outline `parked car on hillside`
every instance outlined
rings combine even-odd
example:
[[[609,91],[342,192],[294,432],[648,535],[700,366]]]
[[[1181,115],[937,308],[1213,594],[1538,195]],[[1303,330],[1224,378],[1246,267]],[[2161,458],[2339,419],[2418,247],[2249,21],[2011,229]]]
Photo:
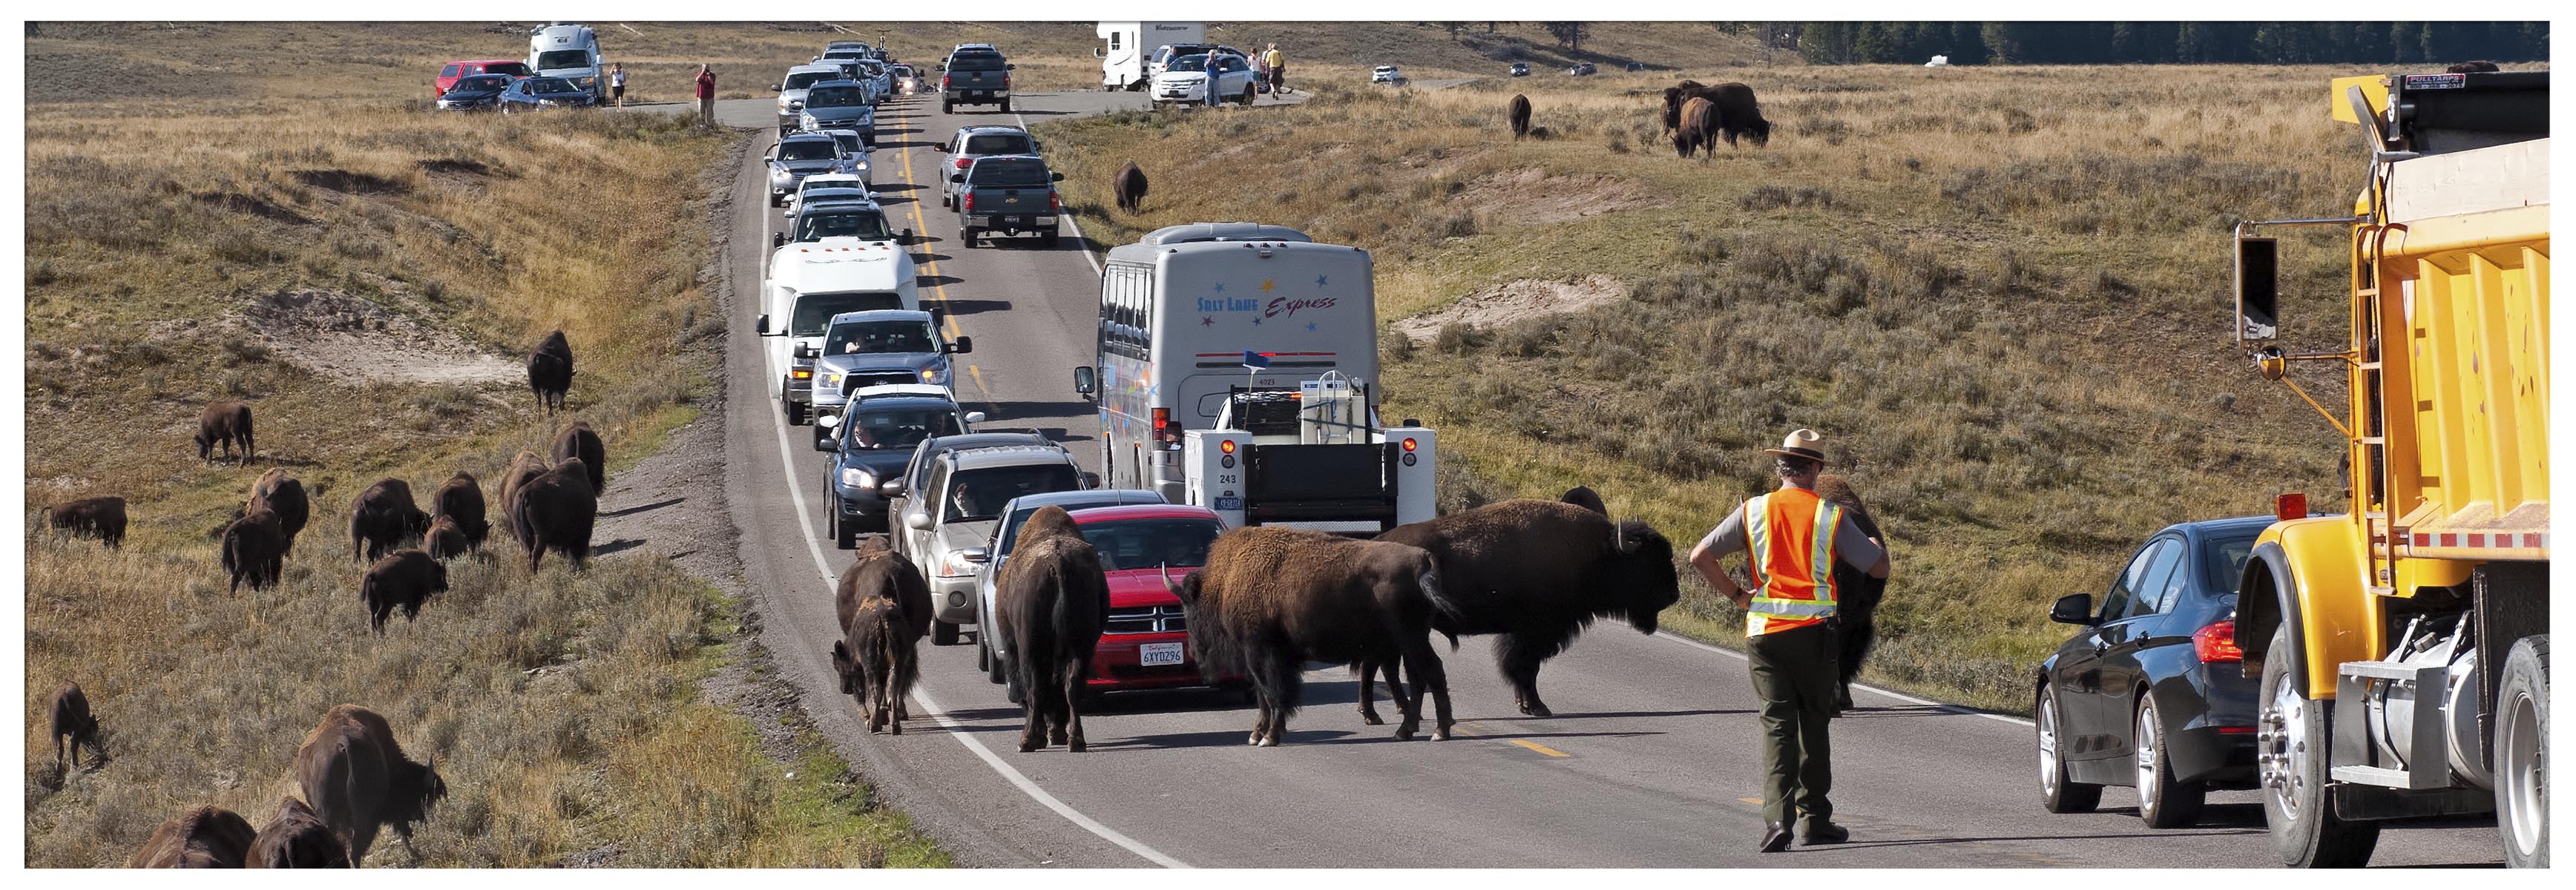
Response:
[[[938,457],[920,495],[926,508],[905,513],[906,533],[914,536],[907,545],[930,584],[934,602],[933,645],[956,645],[961,625],[976,620],[975,575],[989,552],[984,547],[997,525],[1002,507],[1014,498],[1045,492],[1083,489],[1094,480],[1080,470],[1071,453],[1056,447],[1008,446],[950,452]]]
[[[1153,104],[1204,104],[1212,107],[1225,101],[1248,106],[1254,103],[1257,74],[1243,58],[1218,52],[1211,53],[1175,58],[1162,72],[1154,75],[1150,95]]]
[[[591,91],[566,78],[537,76],[515,79],[498,97],[498,108],[504,114],[552,109],[590,107],[596,105],[596,98]]]
[[[1379,65],[1372,70],[1371,84],[1387,84],[1401,86],[1408,84],[1410,80],[1394,65]]]
[[[1586,62],[1575,64],[1568,69],[1569,76],[1589,76],[1597,73],[1597,66],[1593,63]]]
[[[507,75],[490,74],[461,77],[435,102],[438,110],[459,111],[496,109],[503,92],[511,85],[513,78]]]
[[[977,158],[965,171],[948,177],[959,188],[955,197],[960,243],[966,248],[980,247],[979,238],[998,232],[1011,235],[1037,234],[1045,247],[1056,247],[1059,241],[1058,220],[1062,201],[1053,183],[1063,180],[1062,174],[1049,170],[1044,160],[1034,155],[1008,155]]]
[[[1217,52],[1248,60],[1249,54],[1232,46],[1204,43],[1180,43],[1160,45],[1147,60],[1145,74],[1148,81],[1166,70],[1173,61],[1180,58]]]
[[[1530,72],[1530,66],[1525,62],[1514,62],[1510,67],[1509,72],[1510,76],[1517,77],[1529,76]]]
[[[942,386],[878,386],[857,390],[838,415],[818,415],[818,433],[824,437],[817,446],[835,452],[825,464],[825,493],[829,495],[826,530],[840,549],[854,548],[857,535],[887,530],[884,483],[901,470],[916,444],[929,437],[962,434],[984,418],[981,412],[964,412]]]
[[[464,78],[484,74],[506,75],[513,77],[526,76],[530,73],[526,63],[516,60],[474,60],[449,62],[444,64],[434,82],[434,96],[443,97],[453,88],[456,82]]]

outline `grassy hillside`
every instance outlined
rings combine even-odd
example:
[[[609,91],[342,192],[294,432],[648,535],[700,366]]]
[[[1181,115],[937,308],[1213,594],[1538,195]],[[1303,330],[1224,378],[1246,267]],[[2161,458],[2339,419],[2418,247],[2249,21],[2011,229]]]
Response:
[[[2291,394],[2254,376],[2227,344],[2228,230],[2234,219],[2336,214],[2359,184],[2350,135],[2326,119],[2327,68],[1787,68],[1486,80],[1448,91],[1335,88],[1297,108],[1127,115],[1044,124],[1087,234],[1118,244],[1154,227],[1210,217],[1275,222],[1376,251],[1381,321],[1423,316],[1420,340],[1384,337],[1390,411],[1441,425],[1454,502],[1555,494],[1578,482],[1602,489],[1619,515],[1644,517],[1685,547],[1742,498],[1766,487],[1765,447],[1796,426],[1821,430],[1892,536],[1897,568],[1872,677],[1994,707],[2026,708],[2026,673],[2068,631],[2043,617],[2055,596],[2102,590],[2129,547],[2165,523],[2268,512],[2275,491],[2307,490],[2321,508],[2339,508],[2335,433]],[[1721,146],[1713,160],[1680,160],[1660,137],[1659,89],[1681,77],[1751,83],[1776,129],[1768,148]],[[2326,343],[2340,328],[2340,242],[2323,234],[2293,243],[2287,309],[2306,338]],[[1131,157],[1154,179],[1142,216],[1114,214],[1105,186]],[[1694,590],[1683,625],[1715,640],[1740,634],[1741,613]],[[1530,96],[1543,138],[1512,142],[1502,112],[1515,91]],[[2318,375],[2305,381],[2330,405],[2341,386]]]

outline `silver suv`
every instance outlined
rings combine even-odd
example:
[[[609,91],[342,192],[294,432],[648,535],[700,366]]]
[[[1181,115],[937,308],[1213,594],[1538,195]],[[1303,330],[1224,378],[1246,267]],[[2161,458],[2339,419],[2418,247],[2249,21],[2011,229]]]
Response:
[[[975,159],[987,156],[1004,155],[1039,154],[1040,148],[1034,137],[1019,127],[1003,125],[961,127],[941,150],[946,157],[944,166],[937,178],[940,183],[942,208],[950,207],[959,184],[949,180],[951,175],[968,171]]]
[[[905,550],[912,554],[929,583],[934,600],[933,645],[957,645],[961,626],[976,621],[978,571],[989,557],[986,546],[998,526],[1002,509],[1013,499],[1032,494],[1083,489],[1097,479],[1079,469],[1072,455],[1062,448],[1042,446],[1005,446],[954,451],[939,456],[915,499],[924,509],[904,511],[901,533],[907,537]]]

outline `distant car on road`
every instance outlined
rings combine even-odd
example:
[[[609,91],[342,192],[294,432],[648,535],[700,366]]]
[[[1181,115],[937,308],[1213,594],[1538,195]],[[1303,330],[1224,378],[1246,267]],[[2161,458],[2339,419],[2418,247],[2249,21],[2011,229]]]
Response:
[[[933,645],[956,645],[961,625],[976,620],[975,575],[990,552],[984,548],[997,527],[1001,510],[1010,500],[1032,494],[1082,489],[1094,480],[1080,470],[1071,454],[1060,447],[1006,446],[949,452],[938,458],[919,496],[927,509],[905,512],[905,532],[914,538],[906,545],[930,584],[934,600]]]
[[[994,626],[990,619],[996,608],[996,583],[1000,572],[1016,545],[1019,531],[1033,513],[1042,507],[1053,506],[1070,511],[1099,507],[1129,505],[1161,505],[1167,503],[1158,493],[1142,489],[1087,489],[1036,494],[1014,499],[1003,507],[1000,520],[986,546],[988,558],[976,575],[978,647],[977,667],[994,683],[1002,683],[1005,672],[996,642],[986,630]]]
[[[1379,65],[1372,70],[1371,79],[1371,84],[1388,84],[1400,86],[1407,84],[1410,80],[1394,65]]]
[[[967,170],[977,158],[996,155],[1036,155],[1040,149],[1035,139],[1023,129],[1008,125],[979,125],[959,128],[941,150],[947,157],[946,169],[938,176],[942,208],[951,207],[958,186],[948,176]]]
[[[437,109],[450,111],[489,110],[497,108],[501,96],[514,80],[511,76],[498,74],[461,77],[436,102]]]
[[[552,109],[590,107],[596,104],[596,98],[591,91],[566,78],[538,76],[516,79],[502,91],[497,100],[499,109],[503,114]]]
[[[1597,66],[1593,63],[1586,62],[1573,65],[1568,70],[1569,76],[1589,76],[1597,73]]]
[[[2139,788],[2142,818],[2153,828],[2191,825],[2211,788],[2240,789],[2255,787],[2259,680],[2243,676],[2234,632],[2238,579],[2258,537],[2276,518],[2261,516],[2173,525],[2153,535],[2113,580],[2098,607],[2089,594],[2071,594],[2055,602],[2049,618],[2085,628],[2042,663],[2036,673],[2036,734],[2043,807],[2057,813],[2091,811],[2106,784]]]
[[[954,201],[962,247],[977,248],[980,237],[997,232],[1012,235],[1027,233],[1039,235],[1045,247],[1055,247],[1059,242],[1058,219],[1062,201],[1053,183],[1063,180],[1062,174],[1049,170],[1043,158],[1033,155],[1009,155],[978,158],[963,172],[948,177],[958,188]]]
[[[1510,76],[1517,77],[1529,76],[1530,72],[1530,66],[1525,62],[1514,62],[1509,69]]]
[[[899,478],[887,480],[889,519],[894,550],[910,558],[903,514],[917,509],[913,493],[921,487],[938,456],[952,451],[1007,445],[1027,445],[1062,448],[1062,444],[1034,431],[1005,432],[985,431],[953,436],[939,436],[924,440],[914,452]]]
[[[1625,64],[1625,70],[1631,72],[1641,72],[1647,70],[1647,65],[1642,62],[1632,61]]]
[[[798,118],[796,129],[815,131],[845,129],[855,131],[872,146],[875,140],[874,109],[874,88],[863,82],[850,80],[834,80],[815,83],[807,91],[804,107]]]
[[[805,176],[839,171],[845,158],[839,143],[830,136],[818,133],[791,133],[773,146],[767,156],[769,193],[772,206],[783,206],[787,194],[793,191]]]
[[[990,558],[978,577],[978,666],[994,684],[1005,683],[1010,670],[995,638],[985,632],[996,609],[997,581],[1018,543],[1018,533],[1036,510],[1051,505],[1068,511],[1101,556],[1111,584],[1110,632],[1122,635],[1114,639],[1105,635],[1094,654],[1115,653],[1118,668],[1096,663],[1091,685],[1097,691],[1196,684],[1195,663],[1185,658],[1180,663],[1192,672],[1138,671],[1141,647],[1154,653],[1152,669],[1169,666],[1167,655],[1187,650],[1163,645],[1187,639],[1178,603],[1154,572],[1150,590],[1143,575],[1121,576],[1120,571],[1161,566],[1156,557],[1173,559],[1175,578],[1203,564],[1205,545],[1223,530],[1213,514],[1200,508],[1170,505],[1154,492],[1142,489],[1096,489],[1027,496],[1006,505],[1002,521],[989,548]],[[1092,522],[1137,522],[1132,525],[1090,527]],[[1176,537],[1181,540],[1158,541],[1154,538]],[[1085,515],[1096,510],[1116,512]],[[1168,605],[1169,615],[1159,614]]]
[[[856,200],[874,202],[874,196],[868,192],[867,184],[856,175],[845,173],[833,172],[809,175],[799,182],[796,189],[788,195],[783,216],[792,220],[804,204],[811,203]]]
[[[773,248],[793,243],[811,243],[829,239],[847,238],[857,242],[881,242],[890,247],[899,247],[910,240],[910,229],[898,233],[891,227],[881,207],[873,201],[853,200],[811,200],[801,202],[783,230],[773,233]]]
[[[988,44],[960,44],[941,67],[942,113],[953,112],[957,105],[996,105],[1001,112],[1010,113],[1011,88],[1009,71],[1015,68],[998,50]]]
[[[841,145],[844,155],[844,162],[840,172],[855,176],[872,187],[874,180],[872,165],[872,150],[866,138],[857,131],[845,129],[832,129],[821,131],[831,136]]]
[[[909,95],[920,91],[920,77],[910,65],[889,65],[888,75],[898,94]]]
[[[1177,58],[1153,78],[1150,95],[1156,106],[1173,103],[1202,103],[1212,107],[1227,100],[1249,107],[1255,100],[1257,74],[1243,58],[1218,51]],[[1216,87],[1211,91],[1209,83],[1213,78]]]
[[[507,75],[513,77],[527,76],[530,72],[526,64],[518,60],[473,60],[446,62],[435,79],[434,96],[443,97],[453,88],[456,82],[464,78],[484,74]]]
[[[900,472],[915,446],[928,437],[962,434],[984,418],[981,412],[964,412],[942,386],[876,386],[857,390],[839,414],[818,416],[818,448],[834,452],[826,463],[827,531],[840,549],[854,548],[857,535],[878,533],[887,529],[885,484]]]
[[[792,132],[800,118],[810,88],[817,83],[846,78],[842,70],[837,65],[811,64],[792,67],[772,89],[778,93],[776,120],[782,134]]]

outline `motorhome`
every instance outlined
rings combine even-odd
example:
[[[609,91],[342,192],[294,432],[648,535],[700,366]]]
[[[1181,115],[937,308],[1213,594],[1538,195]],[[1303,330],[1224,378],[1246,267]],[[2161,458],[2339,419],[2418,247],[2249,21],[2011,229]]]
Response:
[[[1100,22],[1096,32],[1106,44],[1094,51],[1102,60],[1103,89],[1142,90],[1151,81],[1151,73],[1147,69],[1147,61],[1156,48],[1168,44],[1204,42],[1205,26],[1197,22]]]
[[[586,25],[555,23],[532,29],[527,64],[533,75],[565,78],[594,95],[595,100],[607,100],[606,64],[593,29]]]
[[[765,351],[774,394],[791,424],[806,423],[812,402],[813,368],[832,318],[842,313],[883,309],[920,310],[915,264],[907,248],[896,239],[866,240],[850,236],[787,243],[774,251],[764,283],[762,309],[756,323],[757,333],[768,341]]]

